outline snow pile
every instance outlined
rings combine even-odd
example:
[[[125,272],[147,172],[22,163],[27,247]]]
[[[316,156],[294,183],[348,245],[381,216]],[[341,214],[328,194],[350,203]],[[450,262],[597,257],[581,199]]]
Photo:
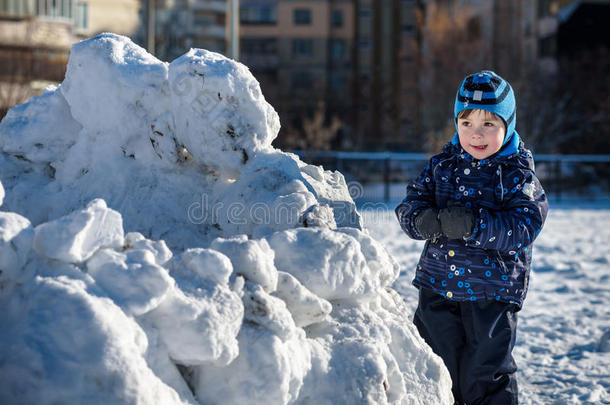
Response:
[[[64,83],[11,110],[0,124],[0,203],[0,298],[0,403],[140,403],[144,404],[297,403],[403,403],[408,404],[451,403],[450,380],[443,365],[418,336],[398,295],[389,287],[398,276],[398,265],[364,229],[341,174],[304,163],[270,146],[279,129],[278,116],[262,95],[258,84],[245,66],[205,50],[192,50],[170,64],[160,62],[126,38],[107,33],[74,45]]]

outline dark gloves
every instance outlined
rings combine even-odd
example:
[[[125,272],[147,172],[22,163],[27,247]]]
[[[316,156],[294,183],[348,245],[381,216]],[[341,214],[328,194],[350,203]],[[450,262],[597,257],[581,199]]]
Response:
[[[452,206],[440,210],[438,216],[440,223],[442,232],[450,239],[459,239],[466,238],[472,235],[475,222],[474,214],[472,212],[469,208],[457,206]]]
[[[423,238],[428,239],[434,239],[441,236],[441,224],[438,218],[438,211],[435,209],[429,208],[424,210],[417,215],[414,220],[414,225],[417,231]]]

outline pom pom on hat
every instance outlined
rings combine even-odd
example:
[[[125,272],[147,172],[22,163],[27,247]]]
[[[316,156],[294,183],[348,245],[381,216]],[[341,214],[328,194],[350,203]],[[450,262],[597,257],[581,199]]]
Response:
[[[462,82],[457,92],[454,109],[454,115],[457,128],[457,118],[459,113],[464,110],[471,109],[479,109],[489,111],[499,116],[504,121],[506,128],[506,134],[502,145],[507,144],[513,137],[515,133],[516,111],[516,103],[513,90],[509,83],[501,77],[492,71],[486,70],[467,76]]]

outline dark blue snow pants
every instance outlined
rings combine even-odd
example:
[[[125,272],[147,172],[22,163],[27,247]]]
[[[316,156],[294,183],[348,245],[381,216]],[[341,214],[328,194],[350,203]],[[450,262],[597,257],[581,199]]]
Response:
[[[517,368],[511,353],[515,343],[518,307],[513,304],[496,301],[476,301],[460,302],[448,300],[439,294],[420,288],[419,304],[414,317],[414,322],[424,340],[430,345],[434,352],[442,358],[449,371],[453,383],[452,389],[456,404],[479,405],[518,405],[518,392],[516,379],[514,374]]]

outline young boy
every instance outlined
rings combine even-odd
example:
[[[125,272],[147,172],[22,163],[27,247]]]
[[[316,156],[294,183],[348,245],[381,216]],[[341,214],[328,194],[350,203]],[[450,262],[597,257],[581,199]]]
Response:
[[[517,317],[527,291],[533,241],[542,229],[547,213],[548,205],[544,191],[535,175],[532,155],[524,146],[515,130],[516,106],[513,91],[510,84],[492,71],[482,71],[465,78],[459,87],[454,108],[457,133],[438,155],[433,156],[419,177],[407,187],[406,197],[396,209],[396,214],[403,230],[413,239],[427,240],[418,265],[413,283],[419,290],[419,304],[414,317],[414,323],[425,340],[444,361],[451,375],[456,404],[517,404],[516,365],[511,354],[515,342]]]

